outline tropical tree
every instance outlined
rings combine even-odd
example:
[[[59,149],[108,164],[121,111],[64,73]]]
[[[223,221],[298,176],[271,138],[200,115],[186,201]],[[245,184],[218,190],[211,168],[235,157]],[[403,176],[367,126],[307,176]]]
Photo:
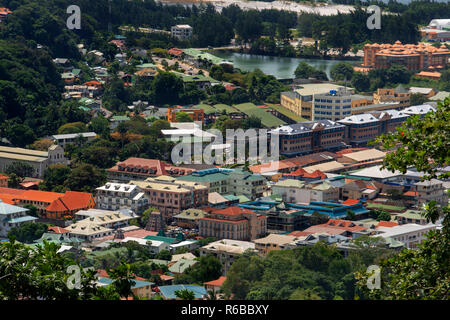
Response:
[[[195,298],[195,293],[192,291],[185,289],[180,289],[182,290],[177,290],[174,292],[177,298],[181,299],[182,300],[194,300]]]

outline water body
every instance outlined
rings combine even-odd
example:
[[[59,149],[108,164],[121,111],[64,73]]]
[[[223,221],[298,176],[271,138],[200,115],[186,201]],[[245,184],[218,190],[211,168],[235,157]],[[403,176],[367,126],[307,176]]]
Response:
[[[285,57],[265,56],[263,55],[247,54],[233,52],[219,51],[215,51],[213,54],[219,57],[233,62],[234,66],[244,71],[253,71],[258,68],[266,74],[272,75],[279,79],[293,78],[295,70],[300,62],[303,61],[309,64],[315,68],[326,72],[327,76],[330,77],[330,71],[332,66],[345,60],[332,60],[310,59]],[[346,60],[346,62],[353,63],[354,61]]]

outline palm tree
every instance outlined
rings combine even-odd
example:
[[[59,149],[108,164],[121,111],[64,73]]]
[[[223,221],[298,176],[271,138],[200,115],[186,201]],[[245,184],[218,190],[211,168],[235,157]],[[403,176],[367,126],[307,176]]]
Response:
[[[177,290],[174,292],[177,297],[178,298],[182,300],[194,300],[195,298],[195,293],[192,291],[185,289],[180,289],[182,290]]]
[[[216,293],[214,289],[207,291],[207,295],[205,296],[206,300],[218,300],[217,295],[216,297]]]

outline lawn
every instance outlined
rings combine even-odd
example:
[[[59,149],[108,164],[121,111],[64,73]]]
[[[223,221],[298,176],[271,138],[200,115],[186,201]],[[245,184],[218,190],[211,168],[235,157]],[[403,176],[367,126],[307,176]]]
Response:
[[[396,206],[380,204],[376,203],[369,203],[366,205],[367,209],[381,209],[398,212],[398,211],[402,211],[406,209],[405,207]]]

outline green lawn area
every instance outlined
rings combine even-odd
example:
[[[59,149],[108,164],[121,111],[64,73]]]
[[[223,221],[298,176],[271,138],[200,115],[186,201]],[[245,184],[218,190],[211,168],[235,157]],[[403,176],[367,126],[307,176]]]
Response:
[[[285,122],[266,111],[260,108],[259,108],[252,103],[242,103],[244,104],[240,104],[233,106],[236,108],[249,116],[255,116],[259,118],[264,126],[270,128],[286,124]]]
[[[127,251],[128,250],[124,247],[119,247],[121,248],[110,248],[112,249],[93,251],[88,254],[88,256],[90,256],[99,257],[107,255],[113,255],[116,253],[123,253]]]
[[[307,121],[307,120],[297,115],[288,109],[280,105],[278,105],[266,103],[266,105],[276,110],[282,114],[295,121],[296,122],[302,122]]]
[[[375,203],[369,203],[365,206],[369,209],[381,209],[393,211],[402,211],[406,209],[405,207],[398,206],[386,205]]]

